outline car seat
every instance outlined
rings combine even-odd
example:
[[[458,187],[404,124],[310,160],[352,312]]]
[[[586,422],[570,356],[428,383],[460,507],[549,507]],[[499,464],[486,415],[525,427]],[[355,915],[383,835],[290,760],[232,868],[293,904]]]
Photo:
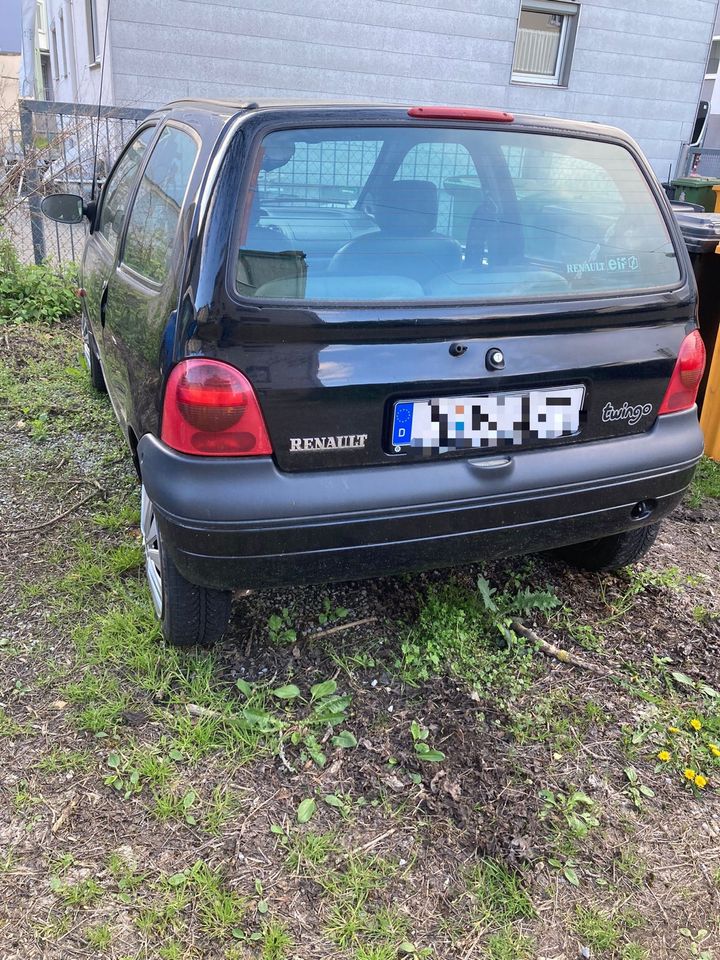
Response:
[[[372,195],[372,213],[379,229],[352,239],[339,249],[331,261],[328,270],[329,274],[351,276],[398,276],[422,282],[429,277],[451,271],[459,267],[462,261],[461,244],[450,238],[436,233],[438,210],[437,188],[428,180],[399,180],[386,184]]]

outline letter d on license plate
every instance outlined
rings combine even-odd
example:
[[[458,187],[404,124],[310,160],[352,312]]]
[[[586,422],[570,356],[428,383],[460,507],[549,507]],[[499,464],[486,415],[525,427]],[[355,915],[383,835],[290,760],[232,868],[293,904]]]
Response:
[[[442,453],[458,449],[480,449],[521,445],[540,440],[551,440],[573,435],[579,432],[581,411],[586,393],[583,385],[522,393],[467,397],[443,398],[397,402],[394,408],[391,440],[395,448],[420,448],[425,454]]]

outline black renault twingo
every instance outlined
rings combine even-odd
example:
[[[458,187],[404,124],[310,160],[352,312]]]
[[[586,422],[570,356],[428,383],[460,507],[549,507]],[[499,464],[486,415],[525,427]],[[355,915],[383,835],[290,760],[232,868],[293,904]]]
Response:
[[[664,194],[633,140],[615,128],[469,108],[180,101],[159,110],[139,126],[109,176],[96,205],[66,196],[47,199],[45,212],[67,223],[88,216],[91,229],[82,263],[84,343],[93,384],[106,387],[142,480],[142,525],[150,590],[167,641],[183,645],[213,642],[226,630],[233,590],[368,577],[555,548],[569,561],[599,571],[638,560],[652,545],[660,521],[682,499],[703,448],[694,402],[706,357],[696,325],[696,291],[688,256]]]

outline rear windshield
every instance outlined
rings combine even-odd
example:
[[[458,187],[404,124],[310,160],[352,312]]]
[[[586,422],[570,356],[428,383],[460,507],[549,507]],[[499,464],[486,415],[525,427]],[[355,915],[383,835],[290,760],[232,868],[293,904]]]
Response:
[[[521,132],[396,126],[274,131],[263,139],[249,192],[238,213],[236,287],[241,295],[254,298],[344,301],[492,300],[519,297],[564,297],[673,286],[680,280],[679,265],[661,212],[631,152],[618,145],[582,139]]]

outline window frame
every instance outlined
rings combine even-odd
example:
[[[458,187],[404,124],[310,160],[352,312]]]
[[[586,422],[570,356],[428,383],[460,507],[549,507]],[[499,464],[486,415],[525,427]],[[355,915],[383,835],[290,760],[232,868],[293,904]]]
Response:
[[[510,83],[527,85],[557,87],[568,87],[581,8],[581,4],[564,0],[521,0],[517,18]],[[516,70],[514,65],[522,16],[523,12],[540,13],[562,17],[561,31],[559,37],[555,71],[553,75],[530,73]]]
[[[40,72],[43,86],[41,99],[48,101],[52,100],[54,93],[52,71],[52,61],[50,51],[40,51],[39,55],[40,65]]]
[[[482,309],[496,310],[499,304],[511,306],[521,304],[548,303],[547,295],[507,297],[500,301],[441,298],[417,300],[327,300],[307,298],[256,298],[244,296],[238,291],[235,280],[236,264],[231,252],[239,239],[241,223],[240,205],[246,201],[250,193],[251,182],[262,140],[270,133],[312,129],[387,127],[396,128],[407,125],[382,119],[376,121],[345,119],[341,121],[307,117],[300,120],[265,120],[257,125],[251,120],[239,125],[228,139],[226,157],[236,136],[245,138],[243,166],[237,185],[228,253],[225,257],[224,287],[230,301],[246,309],[303,309],[314,314],[338,310],[365,315],[369,311],[374,315],[379,308],[390,311],[409,308],[422,312],[444,308],[464,311]],[[678,260],[679,280],[672,286],[631,288],[610,292],[592,291],[588,292],[572,291],[567,296],[556,295],[553,302],[565,305],[594,301],[613,302],[635,298],[657,298],[658,291],[677,292],[687,285],[691,274],[684,241],[665,197],[645,158],[630,142],[611,136],[598,136],[586,131],[575,132],[548,128],[517,125],[522,133],[611,144],[626,151],[635,163],[653,198]],[[477,129],[475,124],[449,122],[442,127],[466,131]],[[366,192],[373,179],[372,175],[366,183]],[[357,206],[361,204],[364,195],[361,191]],[[406,124],[417,129],[420,124]],[[489,124],[487,129],[499,129]],[[213,183],[213,193],[219,184]]]
[[[68,74],[68,64],[64,16],[63,11],[61,8],[58,13],[58,19],[60,30],[60,43],[63,65],[63,78],[67,78]]]
[[[50,28],[50,48],[53,80],[58,81],[60,78],[60,69],[57,39],[57,34],[55,24],[53,23]]]
[[[713,35],[710,42],[706,67],[708,66],[712,57],[713,47],[717,42],[718,46],[718,58],[719,66],[715,73],[704,73],[704,80],[716,80],[720,71],[720,35]]]
[[[176,129],[183,133],[188,134],[195,143],[197,148],[184,193],[171,246],[174,252],[182,219],[187,207],[188,196],[195,177],[202,151],[202,139],[195,129],[173,118],[157,125],[156,133],[148,147],[136,181],[130,195],[127,214],[117,248],[117,268],[139,284],[157,292],[163,288],[172,274],[172,269],[169,269],[162,281],[157,281],[141,273],[124,260],[128,230],[138,193],[148,165],[164,131],[169,128]]]
[[[85,0],[85,10],[89,57],[89,66],[92,68],[99,65],[101,60],[100,39],[97,5],[97,0]]]

